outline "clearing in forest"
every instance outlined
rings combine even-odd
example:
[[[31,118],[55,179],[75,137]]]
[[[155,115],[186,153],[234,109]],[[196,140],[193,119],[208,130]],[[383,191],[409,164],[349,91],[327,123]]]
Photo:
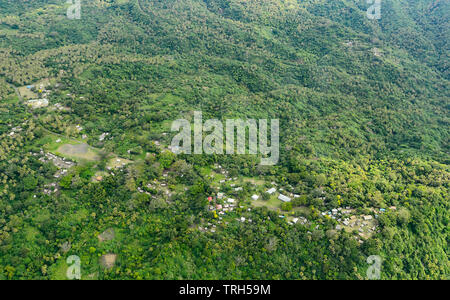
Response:
[[[59,154],[66,157],[72,158],[76,160],[80,160],[95,161],[99,159],[98,153],[97,152],[92,150],[87,144],[81,143],[83,144],[65,144],[59,147],[56,151]]]

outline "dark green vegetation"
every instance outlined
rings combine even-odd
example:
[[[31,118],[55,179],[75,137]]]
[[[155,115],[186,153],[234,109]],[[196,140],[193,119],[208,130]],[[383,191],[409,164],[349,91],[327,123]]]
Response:
[[[383,0],[382,20],[368,20],[365,1],[227,0],[129,0],[82,1],[82,20],[68,20],[63,0],[5,0],[0,6],[0,278],[24,279],[65,278],[66,258],[73,254],[81,257],[83,278],[114,279],[366,279],[366,256],[379,255],[384,259],[382,279],[439,279],[448,277],[449,209],[449,2],[432,0]],[[171,139],[170,122],[181,117],[191,119],[194,110],[202,110],[205,118],[279,118],[281,126],[281,161],[276,167],[262,168],[255,156],[178,156],[163,151]],[[207,197],[215,194],[210,167],[219,162],[234,177],[255,177],[291,188],[302,197],[293,202],[294,214],[307,217],[309,224],[291,226],[274,211],[264,208],[236,212],[225,218],[214,234],[197,230],[216,219],[208,210]],[[81,161],[62,178],[55,180],[56,167],[30,154],[53,147],[56,133],[78,140],[86,133],[86,142],[101,151],[97,162]],[[368,215],[372,208],[398,207],[378,217],[380,231],[360,245],[351,233],[335,231],[336,221],[320,217],[319,212],[348,206]],[[51,77],[49,104],[59,103],[70,110],[41,109],[30,112],[12,89]],[[134,161],[121,171],[106,172],[108,152]],[[107,253],[118,254],[115,266],[107,271],[99,266],[99,258]],[[242,192],[233,197],[244,203],[256,190],[247,184]],[[100,243],[97,235],[114,227],[115,238]],[[46,196],[43,192],[45,185],[58,181],[59,192]],[[243,224],[234,220],[243,214],[254,222]],[[91,179],[99,172],[105,176],[100,182]],[[106,132],[111,134],[104,142],[97,137]],[[81,133],[73,129],[78,123],[84,128]],[[60,249],[68,241],[71,249]],[[13,127],[22,128],[10,136]]]

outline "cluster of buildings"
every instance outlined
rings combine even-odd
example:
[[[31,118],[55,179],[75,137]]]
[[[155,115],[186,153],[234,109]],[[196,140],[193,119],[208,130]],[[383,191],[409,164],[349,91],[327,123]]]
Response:
[[[341,218],[346,215],[349,215],[352,211],[350,207],[346,207],[345,209],[341,208],[333,209],[331,211],[325,212],[321,212],[322,216],[327,216],[338,221],[339,221],[343,220]]]
[[[53,105],[51,109],[51,110],[58,111],[68,111],[71,109],[69,108],[64,106],[59,103],[57,103]]]
[[[27,105],[31,107],[33,109],[37,109],[47,107],[49,104],[48,95],[49,97],[50,91],[46,90],[44,85],[42,84],[40,84],[40,85],[38,88],[39,93],[43,96],[42,97],[41,99],[35,99],[27,101]],[[34,85],[30,85],[26,88],[31,90],[32,89],[36,87]]]
[[[283,194],[282,192],[286,192],[282,189],[280,189],[280,193],[278,197],[278,201],[279,200],[286,203],[289,202],[291,202],[293,198],[298,198],[301,196],[291,193],[289,193],[289,196]],[[275,187],[273,187],[265,192],[269,194],[270,195],[272,195],[278,192],[277,188]],[[275,183],[272,183],[272,185],[275,185]]]
[[[41,99],[35,99],[27,101],[27,105],[31,107],[33,109],[37,109],[47,107],[49,104],[49,100],[47,98],[43,98]]]
[[[326,212],[322,212],[322,216],[335,220],[339,223],[336,226],[336,230],[345,230],[349,232],[357,231],[358,233],[357,240],[361,243],[363,243],[362,239],[366,239],[376,232],[378,227],[378,223],[376,219],[378,215],[375,214],[375,217],[372,215],[356,215],[354,210],[349,207],[344,208],[339,208]],[[372,209],[374,213],[382,213],[386,211],[385,209],[376,210]]]
[[[20,127],[16,127],[12,128],[10,133],[8,134],[11,138],[12,137],[16,134],[22,131],[22,128]]]
[[[303,217],[298,217],[300,218],[295,218],[291,221],[293,222],[288,222],[289,225],[298,224],[306,225],[308,221],[307,219]]]
[[[69,169],[77,165],[73,162],[57,156],[51,153],[45,153],[41,150],[40,155],[44,155],[38,160],[44,163],[52,162],[57,168],[62,169]]]
[[[218,204],[218,203],[214,205],[212,197],[209,197],[208,200],[210,204],[209,205],[209,210],[211,211],[215,211],[221,216],[225,215],[228,212],[232,212],[235,210],[236,206],[236,200],[231,198],[227,199],[223,204]],[[223,199],[224,196],[223,193],[219,193],[217,197],[217,199]]]
[[[335,230],[345,230],[349,232],[358,231],[359,235],[355,238],[362,244],[363,240],[368,238],[377,231],[378,225],[376,219],[378,215],[386,212],[386,209],[381,209],[373,210],[373,215],[356,215],[356,211],[349,207],[342,208],[342,207],[320,213],[324,217],[336,220],[338,224]],[[236,211],[237,205],[237,200],[226,197],[225,193],[218,192],[215,202],[212,197],[208,198],[209,202],[209,210],[216,214],[220,223],[223,216],[230,212]],[[272,196],[277,195],[277,199],[284,203],[288,203],[300,196],[278,187],[276,183],[272,181],[272,187],[264,192]],[[288,217],[281,215],[278,217],[285,219],[289,225],[301,224],[302,225],[307,225],[309,221],[304,217]],[[220,185],[231,181],[237,180],[237,178],[228,178],[228,172],[219,165],[217,163],[214,168],[226,177],[220,181]],[[251,219],[242,216],[235,219],[242,223],[247,222],[252,223]],[[229,184],[235,192],[242,191],[243,187],[238,187],[234,184]],[[251,196],[251,200],[256,201],[260,199],[261,195],[255,194]],[[216,225],[208,224],[211,232],[216,232]],[[325,200],[325,193],[323,190],[321,199]],[[199,228],[203,231],[207,231],[209,227]],[[390,210],[395,210],[397,207],[391,207]]]
[[[352,230],[358,230],[362,237],[364,233],[371,233],[375,232],[377,228],[377,224],[374,220],[373,216],[367,215],[362,216],[358,217],[354,215],[349,218],[347,218],[342,222],[343,226],[341,225],[337,225],[336,228],[338,230],[343,230],[345,225],[348,229],[349,228]]]
[[[58,192],[59,191],[57,183],[51,183],[44,186],[44,188],[43,193],[46,195],[50,195]]]

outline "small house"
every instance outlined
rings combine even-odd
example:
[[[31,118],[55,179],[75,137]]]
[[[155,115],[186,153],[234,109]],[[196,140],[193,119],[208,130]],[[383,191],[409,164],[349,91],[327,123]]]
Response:
[[[277,190],[276,188],[273,188],[269,189],[266,193],[270,194],[270,195],[274,194]]]
[[[291,202],[291,198],[288,197],[284,195],[280,194],[278,198],[280,200],[284,202]]]

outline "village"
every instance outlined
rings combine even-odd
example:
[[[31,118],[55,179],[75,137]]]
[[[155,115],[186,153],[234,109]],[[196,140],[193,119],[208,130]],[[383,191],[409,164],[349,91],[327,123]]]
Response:
[[[58,170],[56,172],[53,177],[57,180],[61,179],[63,177],[68,174],[69,170],[73,167],[77,165],[75,162],[48,152],[46,152],[42,149],[40,149],[40,152],[36,153],[30,152],[29,154],[35,157],[39,157],[39,161],[43,163],[51,163],[56,166]],[[60,188],[58,182],[52,182],[44,186],[43,193],[47,195],[57,194]],[[33,196],[36,198],[36,195]]]
[[[213,235],[230,226],[248,226],[254,223],[254,210],[263,207],[277,213],[279,220],[285,220],[287,225],[286,230],[298,226],[303,226],[307,228],[307,233],[312,234],[314,230],[321,230],[326,228],[325,221],[334,220],[334,230],[353,234],[356,241],[361,244],[379,231],[377,217],[389,210],[396,210],[396,208],[380,209],[370,208],[370,214],[360,214],[357,209],[349,207],[340,207],[322,211],[313,216],[309,211],[309,207],[294,207],[285,211],[285,204],[291,203],[302,195],[294,193],[294,188],[287,184],[280,184],[274,181],[267,182],[261,178],[249,178],[241,176],[231,176],[229,171],[218,163],[210,168],[205,168],[203,174],[211,180],[214,191],[206,200],[208,211],[212,217],[204,216],[195,229],[204,234]],[[54,135],[50,148],[42,148],[36,153],[29,153],[43,163],[51,163],[58,169],[54,175],[54,180],[44,185],[42,191],[45,196],[58,195],[62,192],[59,181],[81,162],[92,149],[86,144],[77,141]],[[161,177],[136,188],[138,193],[145,194],[152,199],[164,199],[169,205],[172,197],[177,193],[189,190],[187,186],[174,188],[171,184],[170,170],[164,170]],[[106,176],[114,176],[117,170],[125,168],[135,162],[114,155],[109,161],[105,171],[97,171],[92,178],[92,182],[102,182]],[[119,254],[111,253],[105,253],[100,256],[100,264],[107,269],[114,268]],[[110,228],[98,235],[99,245],[114,240],[115,234],[114,228]],[[98,141],[104,141],[112,136],[106,131],[98,137]],[[10,137],[23,131],[21,127],[15,127],[10,130]],[[154,141],[155,145],[160,147],[161,151],[171,151],[170,146],[166,147],[161,145],[160,141]],[[67,252],[71,245],[66,243],[60,247]],[[77,130],[82,133],[84,129],[82,125],[76,125]],[[321,199],[326,200],[327,194],[322,191]],[[265,222],[271,221],[269,217]],[[32,197],[37,199],[37,194]],[[88,276],[97,276],[93,274]]]
[[[293,192],[293,187],[289,185],[281,187],[275,182],[266,183],[264,180],[251,178],[231,177],[226,169],[219,164],[215,164],[209,175],[216,193],[207,197],[208,211],[213,214],[213,218],[198,226],[198,231],[215,234],[220,228],[228,225],[232,222],[237,222],[245,224],[253,223],[251,212],[258,207],[265,207],[277,213],[279,218],[285,220],[289,226],[301,225],[313,229],[318,229],[323,226],[316,220],[310,220],[302,212],[310,209],[306,207],[294,208],[288,211],[282,210],[283,204],[290,203],[301,196]],[[335,231],[344,231],[355,234],[355,239],[361,244],[379,231],[377,217],[389,210],[396,210],[396,206],[388,209],[380,209],[370,208],[371,214],[360,214],[356,209],[349,207],[339,207],[319,212],[318,217],[323,220],[335,220]],[[158,191],[168,199],[177,192],[168,183],[168,172],[164,171],[162,177],[151,182],[142,187],[137,188],[138,192],[147,194],[153,199],[159,197],[148,191],[150,190]],[[244,185],[250,185],[253,192],[250,197],[241,197],[239,193],[244,191]],[[171,146],[165,147],[158,141],[153,141],[163,151],[172,151]],[[321,199],[326,201],[326,195],[323,191]],[[184,191],[189,190],[185,186]]]
[[[270,182],[270,188],[264,188],[266,184],[252,180],[245,181],[237,177],[229,177],[228,172],[221,166],[216,163],[215,167],[219,174],[210,175],[214,179],[217,175],[216,182],[216,187],[217,193],[208,197],[208,209],[215,217],[204,224],[199,226],[199,231],[214,233],[222,226],[226,226],[233,221],[244,223],[253,223],[250,212],[257,207],[265,206],[270,210],[277,212],[280,219],[285,219],[288,225],[293,226],[297,224],[311,228],[319,229],[322,225],[315,220],[310,220],[301,214],[300,210],[294,209],[290,211],[285,211],[281,208],[283,203],[291,203],[293,199],[301,197],[289,191],[290,186],[280,188],[276,182]],[[359,214],[356,209],[349,207],[344,208],[340,207],[327,211],[320,212],[319,219],[328,220],[332,219],[336,221],[335,231],[345,231],[349,233],[355,233],[355,239],[361,244],[373,235],[378,232],[378,223],[377,219],[379,215],[385,213],[387,209],[371,209],[372,214]],[[243,191],[243,186],[246,182],[252,182],[254,193],[251,197],[239,199],[239,192]],[[390,207],[388,210],[396,210],[396,207]],[[270,200],[262,200],[264,193],[266,198]],[[228,194],[222,190],[229,190]],[[237,182],[241,182],[240,186]]]
[[[280,219],[284,219],[289,226],[300,225],[318,229],[323,225],[315,219],[309,219],[310,212],[308,207],[292,207],[291,203],[301,196],[293,192],[294,188],[290,185],[282,186],[273,181],[268,183],[260,179],[230,177],[229,172],[219,164],[215,164],[209,175],[217,192],[207,198],[208,210],[215,217],[198,227],[199,231],[215,233],[221,226],[225,226],[234,221],[246,224],[253,222],[251,215],[252,210],[262,207],[266,208],[277,213]],[[360,243],[369,238],[378,231],[377,215],[384,213],[386,209],[371,209],[372,214],[358,214],[357,210],[350,207],[340,207],[318,212],[319,219],[336,221],[335,230],[355,233],[355,237]],[[54,144],[63,144],[52,151],[46,152],[42,151],[38,154],[32,154],[41,156],[40,161],[45,163],[52,162],[58,169],[54,176],[55,179],[60,179],[68,174],[69,170],[78,164],[72,158],[96,161],[96,155],[87,144],[64,144],[62,138],[57,138]],[[169,175],[165,170],[161,178],[137,188],[137,193],[144,193],[155,199],[163,194],[168,202],[175,192],[170,186],[167,180]],[[27,98],[34,97],[36,90],[43,98],[27,100],[26,104],[33,109],[48,107],[50,91],[46,90],[46,83],[40,83],[36,88],[34,84],[21,89],[21,93],[25,94]],[[92,180],[96,182],[102,182],[105,176],[115,176],[114,170],[123,168],[134,161],[117,157],[113,157],[108,164],[105,171],[97,172]],[[45,185],[44,194],[50,195],[58,192],[60,186],[55,182]],[[153,143],[163,151],[177,152],[170,146],[165,146],[157,140]],[[79,124],[74,127],[76,132],[80,134],[83,141],[89,137],[83,133],[84,128]],[[110,132],[103,132],[98,138],[99,143],[112,138]],[[50,108],[55,111],[67,111],[71,109],[57,103]],[[241,195],[245,185],[249,186],[252,192],[250,197]],[[20,132],[21,128],[12,128],[10,135]],[[326,200],[326,193],[322,192],[321,200]],[[152,191],[157,191],[161,194],[155,195]],[[162,133],[163,138],[168,134]],[[60,152],[62,157],[55,154]],[[396,210],[392,206],[389,210]],[[131,155],[131,149],[127,153]],[[189,188],[185,187],[184,192]]]

